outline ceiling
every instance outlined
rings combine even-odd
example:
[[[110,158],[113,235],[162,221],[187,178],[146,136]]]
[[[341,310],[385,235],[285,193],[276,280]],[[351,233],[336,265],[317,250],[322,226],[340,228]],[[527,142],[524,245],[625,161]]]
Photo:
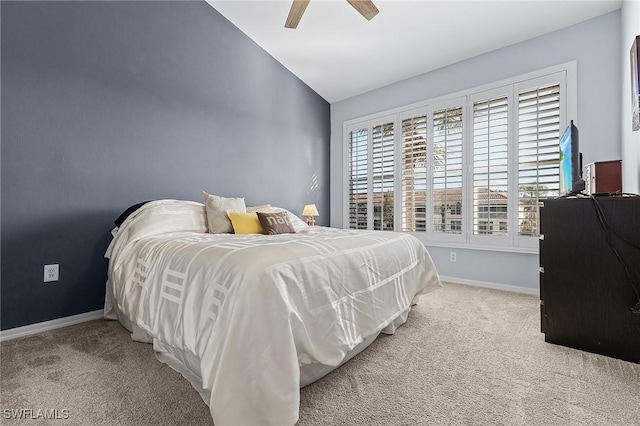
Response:
[[[475,56],[557,30],[620,8],[622,0],[533,0],[471,1],[453,0],[441,1],[373,0],[381,13],[368,22],[344,0],[312,0],[296,29],[285,29],[284,24],[293,0],[240,1],[236,0],[206,0],[218,11],[265,50],[330,103],[338,101]]]

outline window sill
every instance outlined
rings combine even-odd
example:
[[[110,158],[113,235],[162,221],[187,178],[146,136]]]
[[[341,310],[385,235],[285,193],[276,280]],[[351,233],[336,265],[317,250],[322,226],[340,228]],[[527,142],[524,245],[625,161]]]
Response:
[[[411,233],[428,247],[452,248],[470,250],[492,251],[539,255],[539,247],[523,247],[515,246],[493,245],[485,245],[468,243],[427,240]]]

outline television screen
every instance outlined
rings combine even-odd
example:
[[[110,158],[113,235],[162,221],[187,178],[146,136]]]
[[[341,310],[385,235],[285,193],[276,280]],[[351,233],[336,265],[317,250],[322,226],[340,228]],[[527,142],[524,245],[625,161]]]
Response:
[[[578,193],[584,190],[584,182],[581,177],[582,174],[579,148],[578,131],[572,120],[560,139],[559,146],[559,164],[560,168],[559,173],[560,182],[559,191],[560,195],[564,195],[574,193]]]

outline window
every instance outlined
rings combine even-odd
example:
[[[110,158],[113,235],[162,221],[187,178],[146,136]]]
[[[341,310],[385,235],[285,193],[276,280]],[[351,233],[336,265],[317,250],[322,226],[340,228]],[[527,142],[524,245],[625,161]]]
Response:
[[[539,236],[539,203],[541,198],[558,195],[559,187],[558,142],[560,135],[560,85],[556,84],[549,86],[536,88],[524,91],[518,94],[518,211],[519,236]]]
[[[345,174],[348,206],[345,210],[346,224],[355,229],[399,230],[414,233],[425,242],[435,242],[479,245],[483,247],[521,247],[524,251],[536,247],[539,233],[539,205],[541,199],[559,194],[558,140],[570,114],[567,93],[575,93],[575,62],[413,105],[345,123],[347,170]]]
[[[394,189],[395,185],[394,174],[394,121],[384,121],[380,123],[368,123],[364,126],[357,126],[349,131],[348,158],[348,177],[349,228],[356,229],[394,230]]]
[[[356,229],[367,229],[367,207],[368,185],[368,162],[367,129],[357,129],[349,133],[349,228]]]
[[[431,153],[433,169],[432,186],[433,226],[433,233],[461,233],[461,229],[456,229],[450,226],[452,206],[456,206],[461,214],[463,172],[462,167],[463,129],[462,106],[438,110],[433,113],[433,130],[432,134],[433,148]]]
[[[495,218],[507,219],[507,205],[498,205],[495,204],[491,205],[483,205],[479,206],[479,210],[478,217],[485,219],[490,218],[488,217]]]
[[[491,234],[491,231],[489,226],[489,222],[485,220],[486,221],[478,221],[477,224],[477,234]]]
[[[373,187],[374,223],[373,230],[394,230],[394,224],[394,122],[389,122],[373,127],[372,142],[372,179]]]
[[[402,178],[402,197],[401,201],[402,219],[401,230],[406,231],[426,231],[427,183],[427,115],[419,115],[402,120]]]
[[[473,208],[473,235],[494,234],[485,226],[481,226],[481,219],[493,219],[495,207],[500,206],[503,210],[505,217],[508,213],[508,122],[509,118],[508,103],[508,97],[502,96],[479,101],[473,103]],[[497,232],[501,235],[507,235],[508,227],[504,232]]]

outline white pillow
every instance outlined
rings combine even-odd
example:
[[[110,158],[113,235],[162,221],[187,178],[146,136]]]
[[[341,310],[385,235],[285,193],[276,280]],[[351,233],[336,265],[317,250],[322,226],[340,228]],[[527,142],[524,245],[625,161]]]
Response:
[[[247,213],[254,213],[258,212],[265,213],[273,213],[274,211],[273,207],[269,204],[265,204],[263,205],[247,207],[246,210]]]
[[[294,229],[295,229],[296,233],[302,230],[307,229],[308,229],[308,226],[306,222],[301,219],[293,213],[283,208],[276,207],[272,207],[273,211],[276,212],[285,211],[288,213],[289,217]]]
[[[203,191],[203,195],[207,218],[208,228],[208,232],[213,234],[222,233],[233,233],[233,226],[227,215],[227,210],[242,212],[246,212],[246,208],[244,198],[227,198],[209,194]]]

